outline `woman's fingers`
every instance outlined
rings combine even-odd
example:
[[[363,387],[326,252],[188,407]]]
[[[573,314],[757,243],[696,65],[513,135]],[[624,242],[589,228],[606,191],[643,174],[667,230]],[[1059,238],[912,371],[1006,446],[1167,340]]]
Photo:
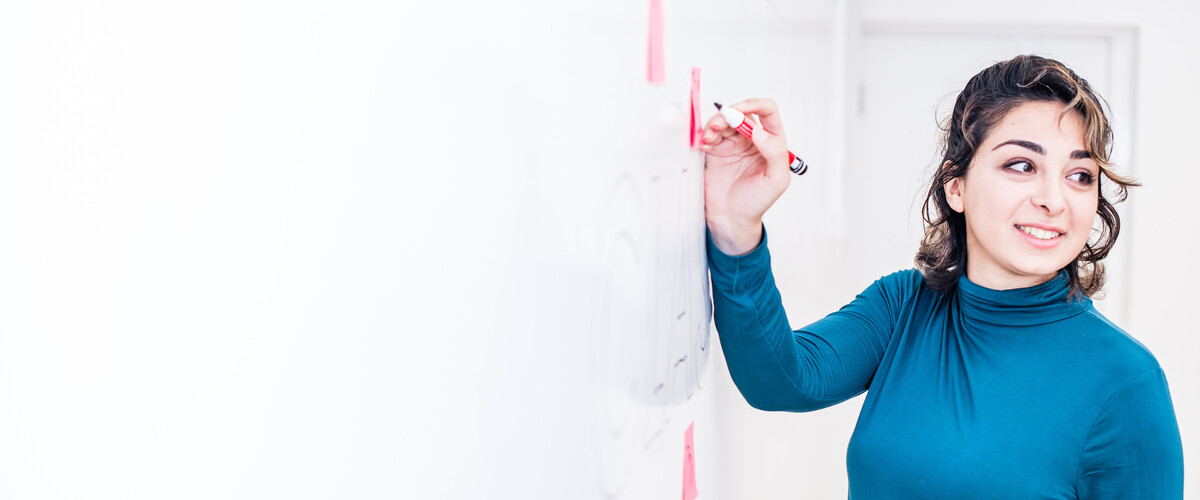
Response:
[[[779,158],[786,158],[786,140],[783,136],[783,128],[777,105],[772,99],[762,98],[752,98],[730,106],[745,114],[747,120],[753,120],[750,115],[757,115],[759,123],[754,124],[755,134],[748,140],[734,138],[741,134],[729,124],[719,112],[715,114],[707,121],[702,138],[702,149],[706,151],[729,139],[731,139],[743,145],[742,141],[752,143],[762,156],[768,159],[770,164],[774,165],[780,162]],[[766,132],[760,138],[758,131]],[[782,162],[786,167],[786,161]]]
[[[719,142],[725,137],[722,131],[732,130],[718,112],[706,122],[702,135],[702,145],[714,145]]]
[[[769,134],[780,136],[784,135],[782,123],[776,103],[772,99],[762,98],[753,98],[731,105],[748,116],[752,113],[757,115],[761,124]]]
[[[713,146],[722,142],[727,139],[733,138],[739,135],[738,131],[730,126],[718,112],[708,120],[702,133],[702,150],[704,145]]]
[[[785,141],[781,138],[770,133],[764,130],[765,127],[756,127],[752,134],[752,141],[759,153],[767,162],[769,175],[778,173],[787,176],[787,150]]]
[[[732,130],[729,125],[719,113],[716,113],[707,121],[704,130],[708,131],[711,130],[718,133],[725,130]]]

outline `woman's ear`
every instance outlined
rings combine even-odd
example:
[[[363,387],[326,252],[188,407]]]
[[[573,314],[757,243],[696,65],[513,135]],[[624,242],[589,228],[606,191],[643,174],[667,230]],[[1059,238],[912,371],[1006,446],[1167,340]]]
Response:
[[[945,196],[948,204],[955,212],[964,213],[963,186],[965,180],[960,177],[956,177],[947,181],[943,186]]]

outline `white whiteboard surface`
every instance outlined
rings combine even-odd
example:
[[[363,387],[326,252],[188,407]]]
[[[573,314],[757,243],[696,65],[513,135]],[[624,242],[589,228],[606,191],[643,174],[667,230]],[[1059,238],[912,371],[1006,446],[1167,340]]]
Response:
[[[790,109],[827,113],[803,73],[826,64],[826,2],[664,2],[666,82],[646,82],[647,0],[613,2],[212,2],[190,5],[133,2],[8,4],[0,12],[0,276],[0,497],[25,499],[504,498],[656,498],[680,495],[684,429],[694,422],[701,498],[719,497],[730,476],[719,472],[723,402],[732,392],[713,393],[714,370],[722,369],[710,329],[703,245],[702,155],[687,147],[689,75],[701,67],[703,103],[769,95]],[[818,138],[823,117],[801,126],[799,111],[786,124],[799,135]]]

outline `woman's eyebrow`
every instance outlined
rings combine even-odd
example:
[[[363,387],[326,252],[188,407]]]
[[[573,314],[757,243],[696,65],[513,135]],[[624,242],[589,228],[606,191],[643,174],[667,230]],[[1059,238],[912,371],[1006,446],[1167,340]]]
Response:
[[[1045,151],[1044,148],[1037,144],[1030,141],[1022,140],[1011,140],[1000,143],[995,148],[994,146],[993,151],[1005,145],[1015,145],[1023,147],[1032,151],[1040,155],[1045,155]]]
[[[1045,155],[1045,150],[1040,145],[1030,141],[1024,140],[1017,140],[1013,139],[999,144],[993,148],[993,151],[1005,145],[1015,145],[1023,147],[1032,151],[1040,155]],[[1088,159],[1092,157],[1089,152],[1085,150],[1075,150],[1070,154],[1071,159]]]

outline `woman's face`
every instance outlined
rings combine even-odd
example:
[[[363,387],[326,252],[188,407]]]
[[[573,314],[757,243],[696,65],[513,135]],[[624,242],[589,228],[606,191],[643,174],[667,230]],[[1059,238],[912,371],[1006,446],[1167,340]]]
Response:
[[[1099,167],[1085,149],[1083,122],[1076,111],[1060,117],[1065,105],[1057,102],[1027,102],[1013,109],[990,132],[978,149],[965,176],[948,181],[944,187],[950,207],[965,216],[967,236],[967,277],[976,284],[998,290],[1028,287],[1048,281],[1080,253],[1087,241],[1097,212]]]

